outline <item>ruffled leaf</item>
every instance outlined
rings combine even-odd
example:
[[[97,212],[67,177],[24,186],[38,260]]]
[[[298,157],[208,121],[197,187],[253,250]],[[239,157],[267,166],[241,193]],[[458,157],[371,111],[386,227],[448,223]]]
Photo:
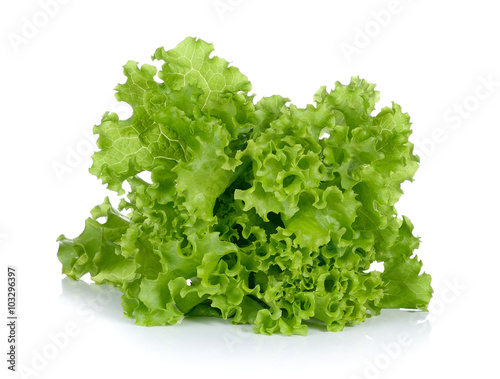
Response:
[[[107,200],[93,209],[81,235],[72,240],[60,235],[58,256],[64,273],[75,280],[89,272],[94,282],[111,284],[123,291],[122,302],[125,315],[146,326],[174,324],[184,317],[211,316],[225,318],[236,324],[251,323],[257,333],[307,334],[307,320],[323,323],[327,331],[339,331],[380,313],[381,308],[425,309],[432,294],[429,275],[421,272],[422,264],[414,254],[420,243],[408,218],[398,216],[394,206],[402,194],[401,183],[412,180],[419,162],[408,139],[411,133],[410,119],[396,103],[373,114],[379,94],[374,85],[355,76],[347,86],[337,82],[329,93],[324,86],[312,97],[315,103],[299,109],[279,94],[254,101],[248,78],[222,58],[212,57],[213,45],[189,37],[172,50],[158,49],[152,58],[163,62],[161,70],[131,61],[124,66],[125,83],[116,86],[116,98],[131,105],[134,114],[127,120],[120,120],[116,114],[105,114],[93,131],[99,135],[91,172],[111,189],[123,194],[124,181],[131,187],[116,211]],[[385,263],[383,272],[368,270],[374,261]],[[151,173],[151,181],[139,178],[143,172]]]

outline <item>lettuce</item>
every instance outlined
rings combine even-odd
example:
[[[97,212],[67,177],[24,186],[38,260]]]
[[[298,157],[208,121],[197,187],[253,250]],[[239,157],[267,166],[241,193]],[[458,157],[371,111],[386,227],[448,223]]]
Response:
[[[421,273],[422,264],[414,254],[420,240],[412,235],[413,225],[407,217],[398,218],[394,205],[402,194],[401,183],[413,177],[419,161],[408,138],[411,133],[409,116],[395,103],[372,116],[379,94],[371,83],[354,76],[348,86],[336,82],[334,90],[319,89],[314,96],[314,104],[300,109],[281,96],[265,97],[256,102],[248,78],[222,58],[210,57],[214,46],[198,39],[188,38],[171,50],[158,49],[152,58],[161,62],[162,68],[130,61],[123,67],[127,82],[116,87],[116,98],[133,106],[133,116],[121,121],[115,113],[104,113],[101,124],[94,127],[99,151],[94,154],[90,172],[118,194],[125,194],[124,181],[130,188],[116,210],[107,199],[93,209],[81,235],[71,240],[61,234],[58,255],[64,274],[75,280],[88,273],[94,282],[112,285],[123,291],[122,302],[125,314],[145,326],[174,324],[186,316],[217,316],[238,323],[254,323],[256,333],[306,334],[308,319],[323,323],[329,331],[340,331],[347,325],[357,324],[387,308],[426,309],[432,293],[429,274]],[[372,262],[384,262],[384,271],[370,270]],[[151,183],[139,178],[143,172],[150,172]]]

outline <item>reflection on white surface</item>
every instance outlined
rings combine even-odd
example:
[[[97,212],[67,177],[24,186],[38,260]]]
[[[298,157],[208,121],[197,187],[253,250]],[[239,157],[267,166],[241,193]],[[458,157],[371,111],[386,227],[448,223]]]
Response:
[[[90,340],[94,334],[99,336],[99,345],[93,346],[94,352],[102,349],[109,355],[111,346],[116,355],[123,357],[127,351],[136,354],[138,359],[142,354],[149,359],[162,359],[169,364],[184,365],[195,360],[201,366],[222,361],[227,363],[227,369],[251,362],[271,368],[277,362],[298,365],[297,370],[307,372],[307,368],[298,364],[306,356],[321,364],[337,368],[333,371],[339,375],[339,367],[346,371],[342,374],[352,378],[378,377],[391,363],[410,353],[414,347],[427,342],[431,329],[425,312],[412,312],[397,310],[384,310],[381,315],[369,319],[364,323],[351,327],[347,327],[340,333],[327,332],[322,326],[310,325],[307,337],[275,335],[271,336],[254,334],[251,325],[233,325],[228,321],[215,318],[187,318],[172,326],[145,327],[135,325],[134,320],[125,318],[120,302],[121,293],[110,286],[90,284],[65,278],[61,281],[63,290],[59,300],[62,306],[75,308],[81,324],[88,325],[85,332]],[[196,371],[197,367],[189,367]]]

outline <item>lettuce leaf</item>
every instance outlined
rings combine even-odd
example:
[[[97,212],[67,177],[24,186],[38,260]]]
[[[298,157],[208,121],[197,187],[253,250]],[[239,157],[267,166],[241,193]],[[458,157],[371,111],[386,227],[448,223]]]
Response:
[[[118,194],[124,194],[123,184],[127,182],[130,188],[116,210],[108,200],[93,209],[82,234],[72,240],[60,235],[58,256],[64,274],[75,280],[88,273],[96,283],[105,283],[120,288],[125,316],[134,317],[138,325],[172,325],[185,317],[212,316],[255,325],[256,333],[306,334],[308,319],[323,323],[328,331],[339,331],[379,313],[382,308],[408,308],[425,310],[432,294],[429,275],[421,272],[422,264],[414,253],[420,243],[408,218],[398,216],[394,206],[402,194],[401,183],[412,179],[419,162],[408,139],[412,131],[409,116],[395,103],[372,116],[379,97],[374,85],[355,76],[347,86],[337,82],[331,92],[322,86],[313,97],[314,103],[300,109],[278,94],[255,101],[248,78],[222,58],[212,57],[213,45],[189,37],[172,50],[157,49],[152,59],[161,61],[161,68],[131,61],[124,66],[125,83],[116,86],[116,98],[133,106],[132,117],[121,121],[115,113],[106,113],[93,132],[99,136],[90,172]],[[369,269],[373,262],[384,262],[384,272]],[[151,184],[138,177],[141,172],[151,173]]]

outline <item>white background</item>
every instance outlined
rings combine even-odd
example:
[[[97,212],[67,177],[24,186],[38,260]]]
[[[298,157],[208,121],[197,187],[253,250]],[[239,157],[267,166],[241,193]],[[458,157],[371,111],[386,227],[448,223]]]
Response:
[[[498,324],[499,216],[498,186],[499,166],[500,35],[499,10],[494,1],[257,1],[253,0],[189,1],[67,0],[43,11],[45,1],[2,1],[0,8],[0,93],[1,115],[0,160],[1,167],[0,206],[0,315],[6,314],[6,265],[18,267],[19,362],[27,371],[12,377],[63,378],[183,376],[196,377],[303,377],[344,378],[491,377],[498,372],[496,343],[500,336]],[[303,107],[322,84],[331,88],[337,80],[347,83],[354,74],[377,84],[383,106],[397,101],[413,120],[413,137],[423,161],[413,183],[407,183],[397,211],[410,217],[423,241],[417,253],[433,278],[434,295],[429,314],[391,311],[337,334],[311,329],[306,337],[295,337],[253,335],[249,326],[234,326],[222,320],[185,320],[177,326],[148,328],[137,326],[122,316],[119,292],[62,278],[55,240],[61,232],[72,238],[80,233],[91,208],[109,193],[87,170],[91,163],[88,136],[105,111],[127,112],[115,104],[113,87],[124,80],[121,67],[129,59],[148,64],[156,47],[172,48],[189,35],[215,43],[215,54],[231,62],[248,76],[258,97],[281,94]],[[6,319],[0,329],[0,352],[4,358],[7,347]],[[1,360],[0,377],[7,373],[5,358]],[[53,168],[67,166],[62,174]]]

